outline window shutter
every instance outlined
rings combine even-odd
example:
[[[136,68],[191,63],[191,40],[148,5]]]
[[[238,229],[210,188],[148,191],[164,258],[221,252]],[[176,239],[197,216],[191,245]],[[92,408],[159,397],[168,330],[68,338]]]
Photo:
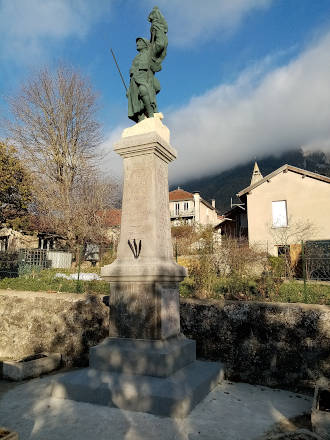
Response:
[[[272,202],[272,213],[273,227],[278,228],[282,227],[286,227],[288,226],[287,217],[287,211],[286,200],[281,200],[283,201],[276,201]]]

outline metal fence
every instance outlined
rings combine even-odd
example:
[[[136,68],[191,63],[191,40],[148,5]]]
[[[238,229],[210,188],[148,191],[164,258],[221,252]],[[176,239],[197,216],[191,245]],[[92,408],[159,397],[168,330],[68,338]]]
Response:
[[[20,249],[13,251],[0,251],[0,279],[17,277],[41,270],[50,268],[55,269],[75,269],[79,274],[82,269],[85,271],[90,267],[96,266],[97,264],[101,265],[109,264],[115,257],[115,251],[114,247],[102,247],[95,245],[82,246],[72,250],[61,250],[31,249]],[[84,263],[86,267],[83,267]]]
[[[325,281],[330,281],[330,240],[317,240],[313,241],[301,242],[301,254],[295,268],[295,277],[299,279]]]
[[[20,276],[29,273],[33,270],[40,270],[53,267],[56,268],[70,268],[71,266],[72,254],[65,252],[57,252],[40,249],[20,249],[16,251],[4,251],[0,252],[0,279],[5,278],[11,278]]]

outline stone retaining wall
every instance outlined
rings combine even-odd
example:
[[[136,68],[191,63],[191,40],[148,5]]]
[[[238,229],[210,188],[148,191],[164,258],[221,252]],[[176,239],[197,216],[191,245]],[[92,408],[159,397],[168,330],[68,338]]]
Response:
[[[315,305],[221,301],[181,299],[181,328],[184,336],[197,340],[197,356],[212,360],[220,360],[226,364],[227,377],[234,380],[273,386],[290,386],[307,381],[312,381],[323,375],[330,378],[330,307]],[[65,365],[83,365],[87,363],[88,350],[90,346],[96,345],[108,335],[109,309],[104,303],[102,296],[93,296],[58,293],[0,291],[0,358],[19,358],[35,353],[44,352],[61,352]]]
[[[297,384],[305,385],[321,376],[330,377],[330,306],[295,304],[269,303],[225,301],[227,302],[186,300],[181,301],[181,328],[185,336],[196,340],[198,356],[214,360],[220,360],[226,364],[226,376],[233,380],[272,386],[293,386]]]
[[[62,354],[63,364],[68,365],[83,365],[88,363],[88,348],[97,344],[108,335],[109,308],[102,301],[102,296],[91,296],[76,294],[33,292],[0,291],[0,358],[18,359],[35,353],[46,352],[58,352]]]

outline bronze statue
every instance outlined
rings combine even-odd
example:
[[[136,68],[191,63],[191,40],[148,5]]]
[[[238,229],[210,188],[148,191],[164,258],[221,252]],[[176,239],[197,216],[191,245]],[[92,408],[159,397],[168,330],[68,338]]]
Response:
[[[130,71],[130,84],[126,94],[128,99],[128,117],[134,121],[139,122],[145,118],[153,117],[154,113],[158,112],[156,97],[161,88],[159,81],[154,74],[162,69],[161,64],[166,55],[168,40],[167,36],[168,28],[166,20],[158,8],[155,6],[149,15],[148,19],[151,23],[150,35],[150,40],[140,37],[136,38],[136,45],[138,53],[134,59]]]

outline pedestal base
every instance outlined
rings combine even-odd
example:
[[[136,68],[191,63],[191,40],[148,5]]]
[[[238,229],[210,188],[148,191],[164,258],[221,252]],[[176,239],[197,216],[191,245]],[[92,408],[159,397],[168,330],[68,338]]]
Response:
[[[52,396],[119,408],[126,410],[146,412],[158,415],[173,417],[184,417],[217,385],[224,375],[224,369],[221,363],[213,362],[203,362],[195,360],[195,341],[183,338],[176,338],[165,341],[158,341],[108,338],[102,343],[90,349],[90,368],[66,373],[54,379]]]
[[[100,344],[90,349],[89,364],[90,368],[111,372],[115,372],[127,374],[143,375],[159,377],[167,377],[196,360],[196,346],[195,341],[184,338],[176,338],[173,340],[159,341],[113,338],[107,338]]]
[[[145,412],[170,417],[185,417],[219,382],[223,376],[223,368],[220,363],[195,361],[167,378],[159,378],[150,376],[134,375],[127,375],[114,372],[110,373],[93,369],[86,369],[65,373],[54,382],[52,397],[62,398],[119,408],[125,410]]]
[[[168,338],[178,336],[180,332],[180,316],[179,293],[178,283],[146,282],[111,282],[110,285],[111,294],[109,299],[110,313],[109,337],[160,340],[164,340]]]

